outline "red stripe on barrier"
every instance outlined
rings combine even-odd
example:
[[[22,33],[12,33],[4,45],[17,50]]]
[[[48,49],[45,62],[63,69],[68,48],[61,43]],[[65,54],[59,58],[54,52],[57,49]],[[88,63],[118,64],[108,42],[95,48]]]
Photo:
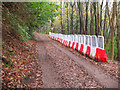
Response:
[[[66,39],[66,47],[68,45],[68,41]]]
[[[79,43],[76,43],[76,49],[78,50]]]
[[[97,60],[100,61],[107,62],[107,55],[105,51],[106,50],[104,50],[97,48],[96,51],[95,59],[99,59]]]
[[[57,41],[59,41],[59,38],[57,38]]]
[[[54,40],[54,35],[53,38]]]
[[[72,50],[75,44],[75,42],[73,42],[72,45]]]
[[[67,40],[65,40],[65,46],[67,46]]]
[[[82,53],[84,46],[85,45],[81,44],[80,51],[80,53]]]
[[[65,41],[66,40],[63,40],[63,45]]]
[[[89,56],[90,55],[91,47],[89,46],[87,46],[86,55]]]
[[[68,46],[70,47],[71,42],[70,40]]]

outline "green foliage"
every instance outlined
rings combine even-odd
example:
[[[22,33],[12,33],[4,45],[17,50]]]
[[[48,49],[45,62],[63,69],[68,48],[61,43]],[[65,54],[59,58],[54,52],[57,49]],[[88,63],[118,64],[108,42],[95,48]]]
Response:
[[[25,2],[19,3],[14,3],[4,2],[6,3],[2,3],[4,4],[3,13],[3,19],[4,19],[6,23],[10,25],[12,30],[9,32],[12,32],[16,37],[21,39],[21,40],[25,41],[31,38],[33,38],[33,34],[32,34],[36,29],[36,32],[39,28],[39,26],[43,26],[50,20],[54,21],[54,18],[52,17],[55,17],[60,14],[57,11],[57,10],[59,6],[55,4],[47,2],[31,2],[23,3]]]
[[[52,3],[44,2],[30,2],[32,3],[27,3],[27,7],[28,6],[32,16],[33,16],[32,21],[35,21],[31,23],[32,26],[37,27],[40,25],[42,26],[46,24],[46,22],[50,21],[48,20],[53,20],[54,21],[53,17],[55,17],[60,14],[57,12],[59,6]]]
[[[109,39],[107,46],[108,47],[105,47],[106,52],[108,56],[109,59],[111,55],[111,39]],[[114,39],[114,58],[116,61],[117,57],[117,45],[116,36]]]
[[[7,64],[5,64],[5,66],[11,69],[13,68]]]

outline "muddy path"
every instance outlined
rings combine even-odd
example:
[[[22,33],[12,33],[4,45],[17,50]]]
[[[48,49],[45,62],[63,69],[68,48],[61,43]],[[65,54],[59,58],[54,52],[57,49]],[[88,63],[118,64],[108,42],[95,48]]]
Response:
[[[51,57],[47,54],[46,47],[44,47],[48,44],[46,43],[49,43],[49,40],[45,40],[45,39],[42,35],[42,37],[37,34],[35,34],[35,38],[36,36],[38,43],[39,41],[38,54],[38,59],[39,59],[41,63],[42,75],[42,79],[43,83],[42,88],[61,88],[62,86],[62,84],[58,76],[55,71],[55,70],[51,61],[52,61]]]
[[[38,58],[41,62],[42,76],[43,86],[41,87],[48,88],[61,88],[65,87],[80,88],[103,88],[101,87],[110,88],[118,88],[118,80],[112,78],[104,72],[101,68],[96,66],[92,64],[88,61],[87,61],[83,58],[82,57],[78,57],[66,49],[63,48],[56,44],[55,42],[44,35],[42,34],[34,33],[36,39],[39,43],[38,54]]]

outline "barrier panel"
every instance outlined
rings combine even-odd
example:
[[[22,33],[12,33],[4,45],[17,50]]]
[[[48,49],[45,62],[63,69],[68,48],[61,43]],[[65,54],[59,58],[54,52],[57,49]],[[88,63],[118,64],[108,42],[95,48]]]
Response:
[[[97,45],[97,37],[94,35],[92,35],[92,39],[91,48],[90,57],[94,59],[95,57]]]
[[[84,38],[84,43],[83,54],[86,54],[88,43],[89,45],[89,35],[85,35]]]
[[[70,35],[68,35],[68,42],[67,46],[70,47],[71,39]]]
[[[87,43],[86,41],[87,46],[86,55],[89,56],[90,55],[91,47],[91,39],[89,34],[87,38],[86,36],[86,39]],[[88,41],[87,42],[87,40],[88,40]]]
[[[66,47],[68,43],[67,39],[69,37],[66,35],[64,35],[64,43],[63,43]]]
[[[77,35],[76,42],[75,49],[78,50],[79,44],[79,35]]]
[[[84,35],[81,35],[81,44],[80,53],[84,52],[83,51],[85,38],[84,39]]]
[[[70,46],[72,49],[72,45],[74,41],[74,35],[71,35],[71,42]]]
[[[84,45],[83,50],[83,54],[86,54],[87,46],[88,40],[87,42],[88,38],[88,35],[84,35]]]
[[[79,52],[84,54],[85,56],[85,54],[93,59],[97,59],[97,61],[102,61],[107,62],[107,55],[104,49],[104,38],[105,37],[101,36],[96,37],[96,35],[66,35],[58,33],[54,34],[56,33],[53,33],[49,32],[49,37],[53,39],[53,40],[57,40],[58,41],[66,46],[71,47],[73,49],[75,49],[79,51]]]
[[[106,62],[107,60],[107,55],[104,49],[104,37],[102,36],[98,36],[98,48],[96,50],[96,54],[95,58],[99,61],[103,61]]]
[[[68,46],[69,40],[68,39],[68,35],[66,35],[66,46]]]
[[[75,45],[75,35],[72,36],[72,42],[73,40],[72,45],[71,49],[72,48],[73,49]]]
[[[78,47],[78,35],[74,35],[75,38],[74,39],[75,44],[73,48],[76,49],[76,44]]]
[[[78,49],[76,50],[80,51],[81,43],[81,35],[78,35]]]

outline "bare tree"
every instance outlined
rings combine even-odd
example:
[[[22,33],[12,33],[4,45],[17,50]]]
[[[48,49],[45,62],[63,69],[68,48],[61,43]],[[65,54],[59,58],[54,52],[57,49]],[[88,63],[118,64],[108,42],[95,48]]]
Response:
[[[104,38],[106,38],[105,33],[106,27],[106,23],[107,11],[107,10],[105,5],[105,13],[104,20],[103,33]]]
[[[118,4],[118,9],[116,11],[116,19],[117,31],[117,59],[120,60],[120,17],[119,19],[120,15],[120,0]]]
[[[71,33],[73,34],[74,33],[73,28],[73,12],[74,14],[73,8],[75,4],[75,1],[72,5],[72,1],[70,4],[72,9],[71,14]]]
[[[96,8],[96,2],[93,2],[94,11],[95,23],[95,35],[98,36],[98,32],[97,21]]]
[[[80,2],[80,9],[81,7],[80,11],[81,15],[80,13],[81,17],[81,25],[80,23],[81,27],[81,34],[85,34],[85,27],[84,22],[83,9],[83,2]]]
[[[111,34],[111,59],[114,60],[114,32],[115,30],[114,25],[116,12],[116,4],[117,6],[116,2],[113,2],[113,8],[112,17],[112,21]]]
[[[79,17],[78,13],[79,13],[78,9],[77,4],[75,4],[76,14],[76,25],[75,29],[76,27],[76,32],[79,33],[78,26],[79,21]]]
[[[101,6],[100,9],[100,25],[102,31],[102,9],[104,0],[102,0]]]
[[[86,36],[88,33],[88,10],[89,2],[86,2],[86,19],[85,32]]]
[[[111,20],[109,12],[108,2],[106,2],[107,15],[109,20],[108,19],[109,23],[109,25],[110,31],[109,29],[108,35],[106,39],[106,41],[105,48],[107,46],[110,34],[112,26],[111,24]]]
[[[79,20],[80,24],[79,27],[80,25],[80,29],[79,33],[81,34],[81,13],[80,2],[77,2],[78,7],[79,11],[78,10],[79,14]]]
[[[60,3],[61,7],[61,14],[60,12],[61,19],[61,33],[63,33],[63,25],[62,16],[63,12],[62,14],[63,10],[62,11],[63,7],[63,3],[62,2]]]
[[[93,4],[92,6],[93,3],[91,1],[90,8],[90,14],[91,18],[90,25],[90,33],[88,34],[93,35],[94,35],[94,19],[93,21],[94,17],[93,10]]]
[[[118,57],[119,55],[118,59],[120,62],[120,18],[118,18],[118,22],[119,20],[118,25],[119,25],[118,30],[118,38],[119,36],[118,41],[119,39],[118,43],[119,41],[118,46]],[[119,12],[118,17],[120,17],[120,2],[119,0],[118,12],[118,14]]]
[[[69,20],[68,17],[69,19],[68,14],[69,14],[68,11],[68,2],[66,2],[67,6],[67,31],[69,31]]]
[[[97,21],[98,31],[98,35],[100,31],[100,35],[103,35],[100,27],[100,21],[99,10],[99,6],[97,1]]]

